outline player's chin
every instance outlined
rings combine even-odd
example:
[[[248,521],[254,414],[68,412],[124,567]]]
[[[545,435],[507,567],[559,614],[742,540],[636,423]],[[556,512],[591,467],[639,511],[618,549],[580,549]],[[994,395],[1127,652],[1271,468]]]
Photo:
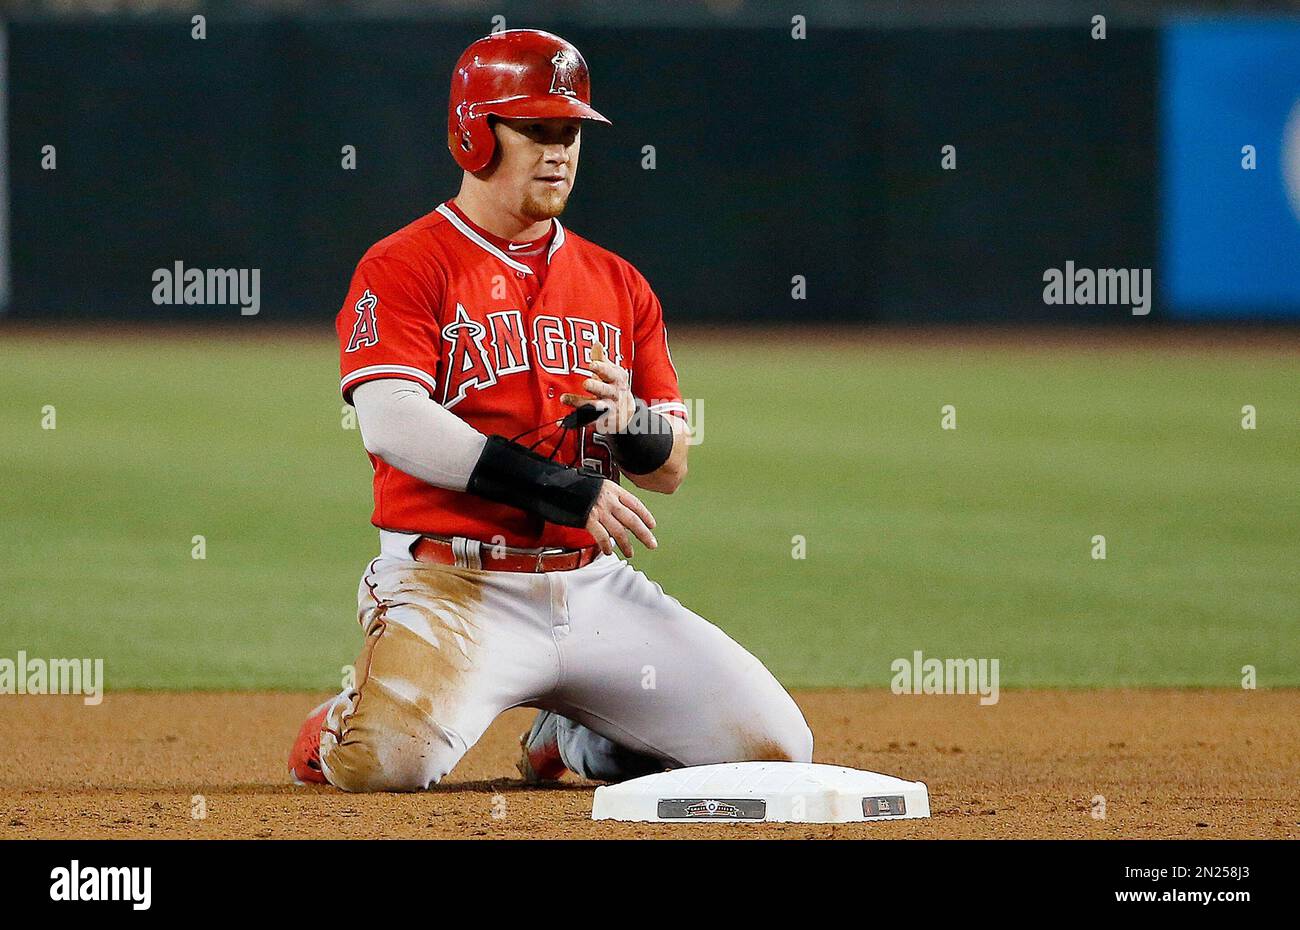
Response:
[[[522,211],[524,215],[531,219],[539,221],[559,217],[563,212],[567,203],[569,188],[544,188],[540,190],[531,190],[527,192],[524,199]]]

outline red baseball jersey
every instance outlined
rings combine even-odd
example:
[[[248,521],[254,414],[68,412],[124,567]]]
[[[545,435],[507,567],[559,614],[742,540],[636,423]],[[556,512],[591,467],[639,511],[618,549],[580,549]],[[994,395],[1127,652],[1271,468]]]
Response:
[[[477,227],[450,201],[372,246],[359,263],[336,323],[341,349],[341,391],[346,402],[357,385],[378,378],[408,379],[480,432],[512,438],[541,426],[518,441],[526,445],[547,436],[554,422],[572,410],[559,400],[567,392],[583,394],[594,343],[600,342],[608,359],[630,371],[632,392],[661,414],[686,417],[669,351],[660,303],[643,277],[627,261],[564,229],[555,219],[548,241],[520,248]],[[556,526],[512,507],[424,483],[371,455],[375,504],[372,521],[379,528],[403,532],[454,535],[524,547],[580,547],[594,543],[585,529]],[[589,429],[569,432],[554,458],[565,464],[587,464],[617,481],[618,472],[602,439]],[[556,443],[546,440],[537,450],[549,456]]]

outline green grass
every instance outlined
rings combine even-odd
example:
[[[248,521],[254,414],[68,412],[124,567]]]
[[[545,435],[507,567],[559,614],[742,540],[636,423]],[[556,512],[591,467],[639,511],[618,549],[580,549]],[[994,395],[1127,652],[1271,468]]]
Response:
[[[687,486],[671,498],[644,495],[659,519],[661,549],[636,561],[668,591],[748,645],[790,686],[888,684],[891,660],[912,655],[999,658],[1002,686],[1237,686],[1242,665],[1256,665],[1261,686],[1300,685],[1300,431],[1296,359],[1278,354],[918,348],[797,342],[694,342],[683,334],[673,347],[686,392],[704,402],[704,442],[693,450]],[[324,327],[318,337],[230,341],[225,338],[0,338],[0,579],[0,655],[104,657],[109,688],[332,689],[360,642],[353,609],[358,575],[377,547],[369,515],[369,469],[356,432],[341,429],[333,341]],[[1260,411],[1257,431],[1240,429],[1240,408],[1250,402]],[[958,430],[940,431],[940,406],[957,405]],[[1106,535],[1108,559],[1090,559],[1092,535]],[[207,559],[191,559],[191,537],[206,536]],[[40,429],[45,404],[57,408],[57,430]],[[795,535],[806,538],[807,558],[791,558]]]

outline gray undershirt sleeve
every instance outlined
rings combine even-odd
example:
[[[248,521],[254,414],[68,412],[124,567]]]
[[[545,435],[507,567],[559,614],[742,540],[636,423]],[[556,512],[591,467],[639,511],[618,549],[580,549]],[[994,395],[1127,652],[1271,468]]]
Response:
[[[393,378],[366,382],[356,387],[351,394],[365,449],[388,464],[431,485],[463,492],[486,443],[486,437],[432,399],[425,388],[413,381]]]

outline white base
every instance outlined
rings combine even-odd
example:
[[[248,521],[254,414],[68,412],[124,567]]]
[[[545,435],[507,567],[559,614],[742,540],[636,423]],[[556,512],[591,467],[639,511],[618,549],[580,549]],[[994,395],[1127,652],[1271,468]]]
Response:
[[[924,818],[930,815],[926,784],[833,765],[781,762],[741,762],[682,768],[596,789],[591,818],[644,822],[762,822],[837,823]]]

